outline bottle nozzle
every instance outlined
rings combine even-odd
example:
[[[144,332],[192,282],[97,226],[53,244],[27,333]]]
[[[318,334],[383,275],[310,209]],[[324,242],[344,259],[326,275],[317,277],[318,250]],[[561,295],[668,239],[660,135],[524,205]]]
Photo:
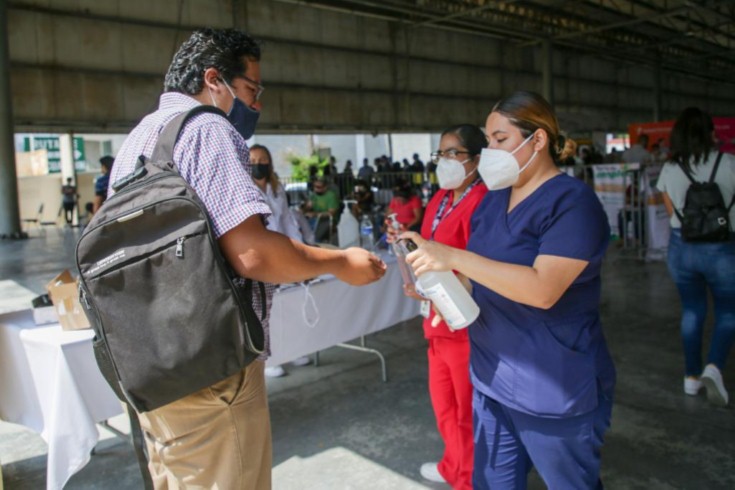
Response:
[[[412,240],[408,239],[403,239],[399,241],[405,246],[405,247],[409,253],[414,251],[418,249],[418,246]]]
[[[391,223],[392,227],[396,230],[400,230],[400,224],[397,220],[397,213],[393,213],[387,216],[389,217],[387,218],[391,219]]]

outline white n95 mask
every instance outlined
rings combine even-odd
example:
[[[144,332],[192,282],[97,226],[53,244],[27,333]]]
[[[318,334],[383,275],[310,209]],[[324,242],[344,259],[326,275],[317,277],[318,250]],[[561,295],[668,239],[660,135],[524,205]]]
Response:
[[[466,178],[465,171],[463,164],[470,160],[459,161],[441,158],[437,164],[436,173],[439,185],[442,189],[446,189],[450,190],[458,188]]]
[[[519,169],[519,163],[513,155],[532,138],[534,134],[530,134],[514,151],[510,152],[499,149],[491,149],[487,148],[482,150],[478,170],[487,188],[492,191],[504,189],[514,185],[518,180],[520,175],[534,160],[538,153],[536,150],[523,167]]]

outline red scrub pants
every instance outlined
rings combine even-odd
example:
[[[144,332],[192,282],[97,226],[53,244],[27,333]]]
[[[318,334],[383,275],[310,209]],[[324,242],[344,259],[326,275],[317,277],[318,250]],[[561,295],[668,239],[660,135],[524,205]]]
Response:
[[[473,452],[472,405],[472,387],[469,375],[469,363],[470,345],[466,337],[462,340],[456,340],[440,337],[429,338],[428,357],[430,394],[439,432],[445,444],[445,451],[437,468],[447,482],[456,490],[472,490]]]

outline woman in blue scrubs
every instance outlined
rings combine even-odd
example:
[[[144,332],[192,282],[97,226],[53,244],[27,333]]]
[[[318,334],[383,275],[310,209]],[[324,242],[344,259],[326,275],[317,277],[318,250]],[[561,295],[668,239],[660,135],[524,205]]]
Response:
[[[473,484],[474,489],[526,489],[528,472],[534,466],[549,489],[600,489],[600,451],[610,419],[616,372],[601,328],[599,310],[601,282],[600,268],[609,240],[609,223],[597,196],[583,182],[560,172],[556,164],[560,143],[558,122],[549,103],[536,93],[517,92],[497,103],[485,123],[489,146],[482,154],[478,170],[490,190],[474,213],[467,250],[455,249],[407,232],[403,237],[413,239],[420,247],[407,257],[418,275],[431,270],[455,270],[470,279],[473,297],[481,309],[480,317],[469,327],[475,449]]]

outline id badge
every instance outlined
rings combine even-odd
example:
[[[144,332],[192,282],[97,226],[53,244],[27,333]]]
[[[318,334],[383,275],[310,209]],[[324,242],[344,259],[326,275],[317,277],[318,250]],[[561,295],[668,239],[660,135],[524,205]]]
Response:
[[[421,316],[428,319],[430,314],[431,308],[431,306],[430,301],[421,301],[420,310],[420,312]]]

